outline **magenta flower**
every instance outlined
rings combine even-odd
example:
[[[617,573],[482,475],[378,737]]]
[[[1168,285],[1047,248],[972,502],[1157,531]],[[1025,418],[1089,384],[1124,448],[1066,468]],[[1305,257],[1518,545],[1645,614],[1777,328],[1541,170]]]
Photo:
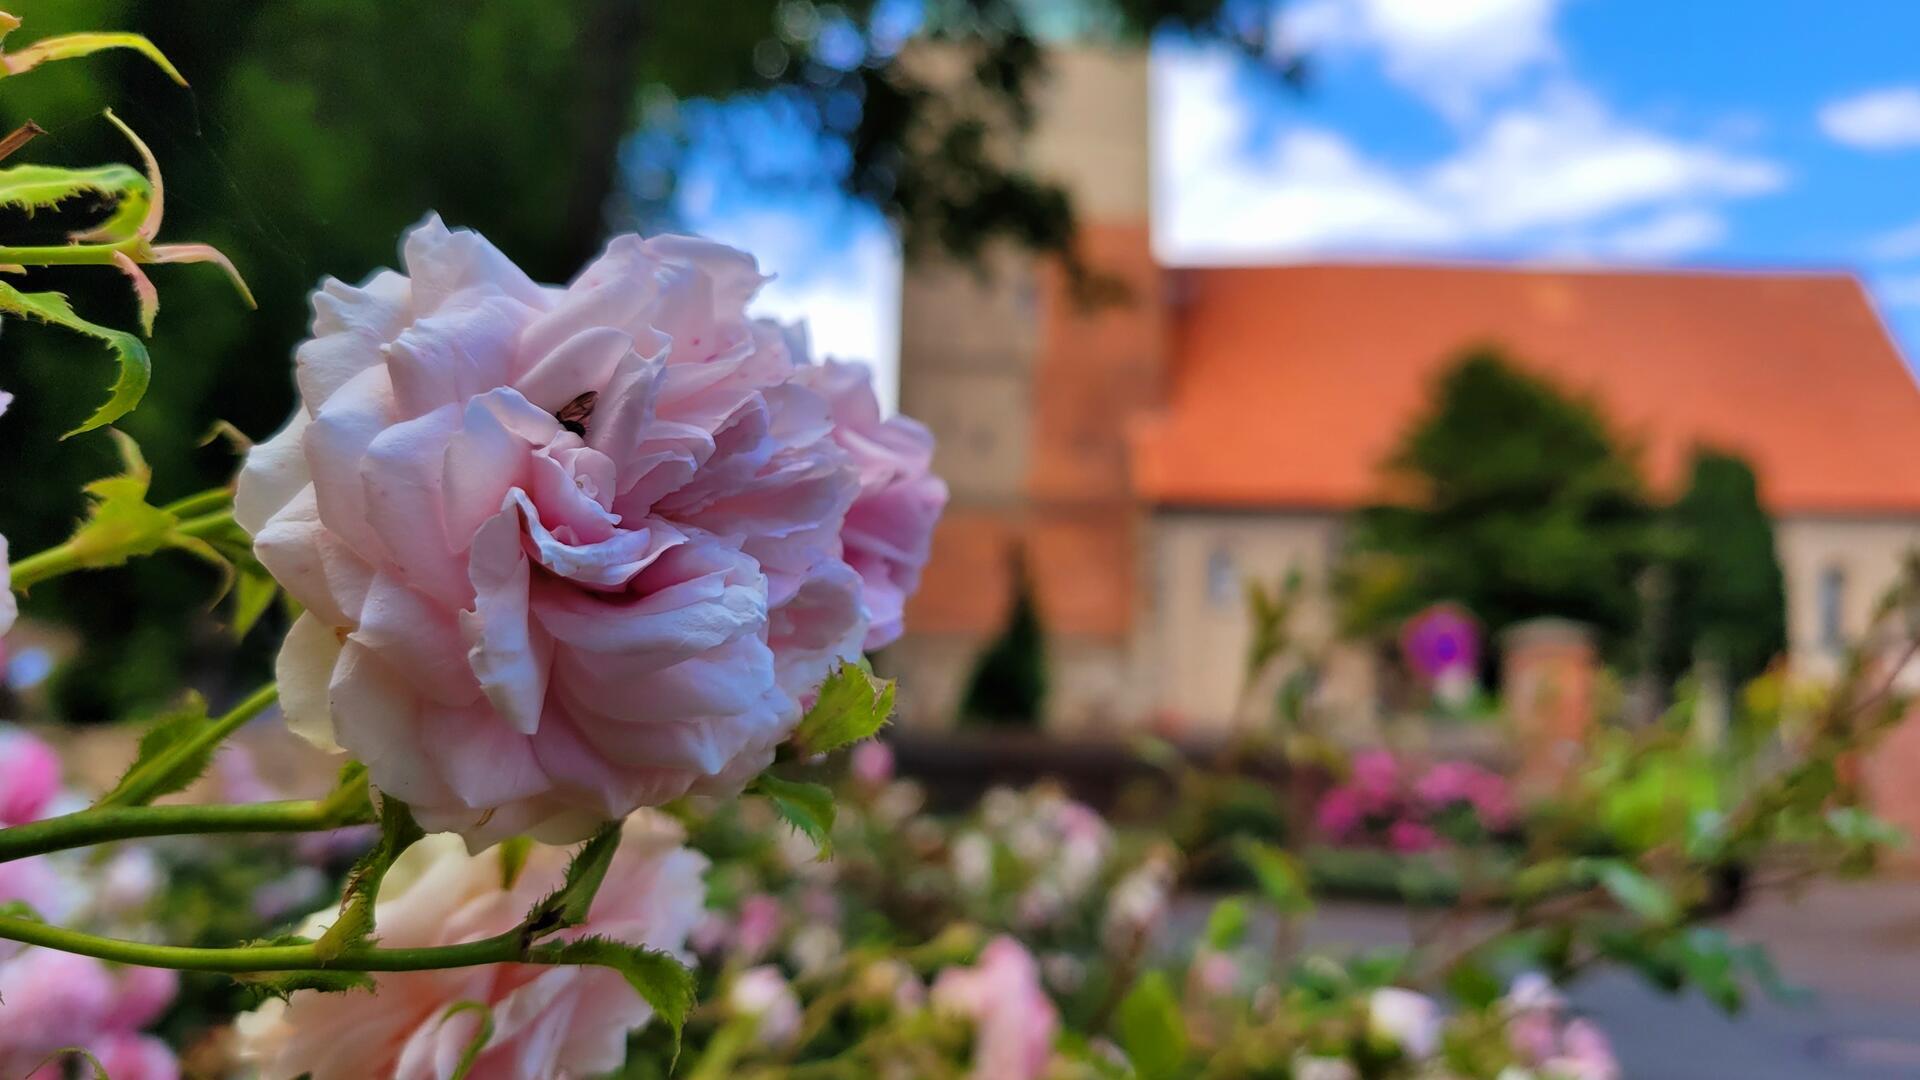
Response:
[[[1388,845],[1395,851],[1406,854],[1420,853],[1439,847],[1440,841],[1438,834],[1429,825],[1410,819],[1402,819],[1392,823],[1387,830]]]
[[[1464,675],[1470,679],[1479,668],[1479,636],[1477,623],[1465,609],[1451,603],[1440,603],[1431,606],[1407,620],[1402,629],[1400,644],[1404,660],[1409,670],[1430,686]]]

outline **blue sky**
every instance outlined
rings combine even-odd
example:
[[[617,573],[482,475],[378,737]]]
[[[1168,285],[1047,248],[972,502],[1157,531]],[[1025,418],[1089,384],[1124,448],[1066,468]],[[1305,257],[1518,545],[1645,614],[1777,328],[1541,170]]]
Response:
[[[1293,0],[1278,28],[1309,51],[1315,74],[1305,94],[1284,89],[1229,54],[1165,40],[1156,47],[1153,110],[1156,250],[1167,263],[1277,262],[1324,258],[1465,258],[1572,264],[1853,269],[1867,280],[1910,357],[1920,356],[1920,48],[1920,3],[1873,0],[1818,5],[1799,0]],[[821,351],[870,358],[890,376],[897,349],[898,260],[874,217],[843,205],[825,186],[791,185],[777,195],[740,189],[718,165],[682,177],[679,209],[686,224],[753,249],[781,278],[764,297],[767,310],[810,319]],[[756,117],[760,135],[778,129],[777,118]]]

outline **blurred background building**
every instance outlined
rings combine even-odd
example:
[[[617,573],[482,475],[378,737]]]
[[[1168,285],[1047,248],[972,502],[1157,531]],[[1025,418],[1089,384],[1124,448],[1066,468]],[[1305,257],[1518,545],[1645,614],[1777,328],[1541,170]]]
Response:
[[[1910,452],[1920,423],[1920,393],[1861,285],[1847,273],[1523,268],[1464,264],[1364,263],[1169,269],[1156,262],[1149,241],[1148,63],[1143,51],[1072,49],[1057,52],[1026,152],[1035,171],[1060,181],[1081,208],[1080,251],[1119,295],[1091,299],[1051,263],[1008,251],[992,258],[990,275],[931,256],[908,262],[901,313],[901,408],[932,426],[954,499],[908,622],[913,631],[883,661],[917,689],[908,706],[916,723],[946,724],[962,713],[968,677],[1027,589],[1044,631],[1048,675],[1045,722],[1064,733],[1215,729],[1231,721],[1250,633],[1243,586],[1300,574],[1304,593],[1293,629],[1308,647],[1329,649],[1319,693],[1353,715],[1370,717],[1378,692],[1373,656],[1361,645],[1340,646],[1329,588],[1350,512],[1394,494],[1381,467],[1449,364],[1470,348],[1491,347],[1597,405],[1621,424],[1656,495],[1678,496],[1695,446],[1724,448],[1753,463],[1785,576],[1790,664],[1801,674],[1827,676],[1920,535],[1920,458]]]

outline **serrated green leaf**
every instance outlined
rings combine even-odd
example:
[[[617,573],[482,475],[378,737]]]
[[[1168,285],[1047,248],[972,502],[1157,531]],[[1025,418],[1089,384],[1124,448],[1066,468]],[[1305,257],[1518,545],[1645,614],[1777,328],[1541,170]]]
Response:
[[[836,813],[832,791],[821,784],[786,780],[764,772],[754,782],[750,790],[767,798],[787,823],[808,837],[815,845],[822,860],[830,856],[832,843],[831,835]]]
[[[577,850],[568,866],[561,886],[535,904],[529,911],[523,923],[531,940],[585,922],[590,912],[592,903],[621,839],[621,822],[608,822]]]
[[[151,205],[151,187],[145,176],[130,166],[118,164],[91,168],[71,168],[32,164],[0,168],[0,206],[29,212],[54,208],[66,201],[83,197],[113,202],[113,215],[89,231],[104,239],[119,240],[132,236]]]
[[[1263,893],[1283,914],[1296,916],[1310,913],[1314,906],[1307,877],[1298,860],[1279,848],[1243,836],[1234,843],[1235,853],[1253,874]]]
[[[1142,976],[1122,1001],[1117,1011],[1115,1032],[1118,1042],[1142,1080],[1160,1080],[1180,1075],[1188,1053],[1188,1040],[1178,1001],[1163,973],[1154,970]]]
[[[82,489],[91,498],[87,517],[64,546],[78,566],[93,569],[122,565],[133,557],[148,555],[190,539],[177,534],[178,517],[146,501],[152,474],[135,442],[121,431],[108,429],[124,466],[122,472],[87,483]]]
[[[462,1012],[477,1012],[480,1017],[479,1026],[463,1051],[449,1080],[465,1080],[470,1074],[480,1055],[493,1036],[494,1024],[491,1007],[484,1002],[475,1000],[462,1000],[448,1007],[441,1015],[439,1022],[443,1024]]]
[[[681,1031],[694,1002],[695,986],[693,973],[668,953],[597,936],[588,936],[569,942],[536,946],[528,955],[535,962],[557,964],[580,964],[606,967],[617,970],[668,1026],[671,1032],[672,1056],[677,1059]]]
[[[375,909],[381,884],[386,873],[403,852],[425,835],[405,803],[383,793],[379,801],[380,838],[358,861],[349,872],[343,889],[338,918],[315,943],[318,958],[328,961],[348,948],[369,942],[375,927]]]
[[[203,698],[190,691],[182,704],[155,719],[140,739],[135,759],[115,785],[95,805],[99,807],[145,805],[157,797],[184,789],[200,777],[210,762],[215,745],[199,738],[212,724]]]
[[[118,375],[105,402],[77,428],[65,433],[68,437],[110,424],[132,410],[143,397],[151,377],[151,360],[145,345],[135,335],[95,324],[78,316],[62,294],[49,292],[25,293],[0,281],[0,313],[37,320],[104,341],[115,356],[119,365]]]
[[[821,686],[816,700],[795,730],[793,739],[803,754],[827,753],[873,736],[888,722],[893,710],[896,688],[894,680],[879,679],[859,665],[843,660]]]

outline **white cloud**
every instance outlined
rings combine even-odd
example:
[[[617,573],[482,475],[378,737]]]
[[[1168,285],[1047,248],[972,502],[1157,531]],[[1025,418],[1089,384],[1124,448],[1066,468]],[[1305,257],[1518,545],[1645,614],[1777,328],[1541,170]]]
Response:
[[[1560,53],[1552,28],[1560,0],[1301,0],[1281,8],[1281,34],[1311,54],[1350,50],[1377,51],[1388,76],[1418,93],[1445,114],[1460,120],[1468,116],[1487,93],[1503,88],[1521,74],[1558,60]]]
[[[858,222],[836,243],[824,238],[816,215],[771,205],[721,214],[695,200],[693,206],[681,208],[691,228],[703,235],[753,252],[763,272],[775,275],[756,298],[751,311],[756,315],[806,323],[814,355],[867,362],[874,370],[876,388],[884,408],[891,413],[897,404],[901,268],[898,250],[885,226],[877,220]],[[831,206],[821,213],[847,212]]]
[[[1605,236],[1600,246],[1601,253],[1632,261],[1657,262],[1670,260],[1709,248],[1723,239],[1727,231],[1726,221],[1720,214],[1699,208],[1681,208],[1663,212],[1647,219],[1619,227]]]
[[[1833,140],[1859,149],[1884,150],[1920,146],[1920,87],[1900,86],[1874,90],[1828,103],[1818,111],[1818,121],[1823,131]]]
[[[1672,257],[1712,244],[1725,230],[1712,204],[1778,189],[1786,178],[1774,163],[1712,143],[1678,138],[1622,121],[1590,94],[1565,83],[1472,127],[1455,150],[1427,163],[1397,166],[1370,158],[1343,136],[1320,128],[1297,126],[1261,146],[1250,142],[1244,101],[1235,93],[1233,60],[1222,53],[1168,53],[1157,62],[1155,82],[1156,245],[1172,262],[1235,261],[1348,254],[1399,254],[1520,245],[1642,259]]]

